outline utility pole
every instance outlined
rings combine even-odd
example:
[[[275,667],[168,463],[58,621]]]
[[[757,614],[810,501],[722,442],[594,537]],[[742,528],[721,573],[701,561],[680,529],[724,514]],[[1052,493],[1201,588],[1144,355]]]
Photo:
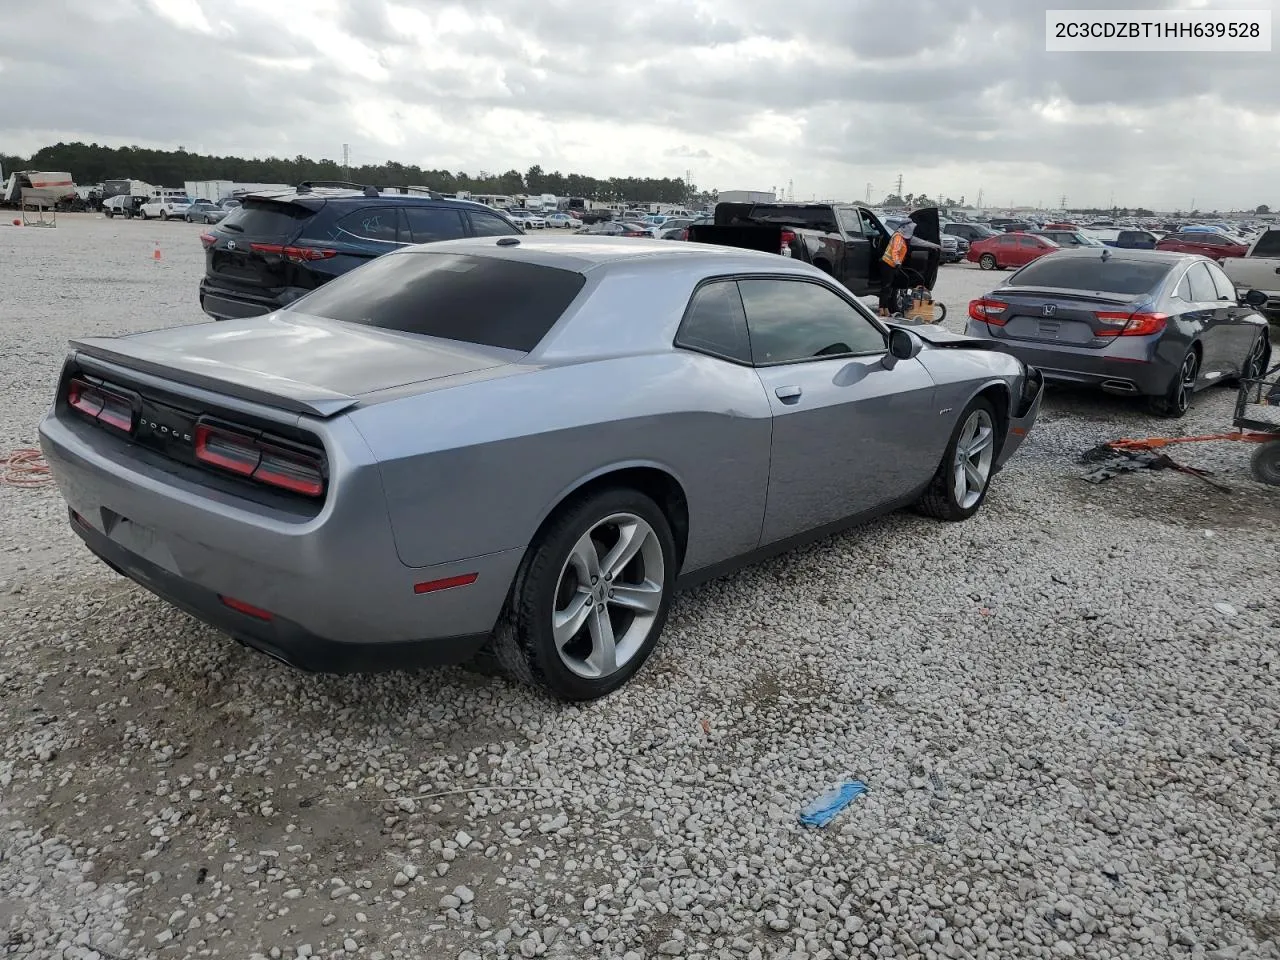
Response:
[[[983,208],[983,190],[980,186],[979,192],[976,203],[976,207],[980,212]]]
[[[870,204],[871,198],[872,184],[868,181],[866,184],[865,201],[866,203]]]
[[[349,179],[349,144],[345,143],[343,145],[343,176],[344,180]]]
[[[1067,198],[1064,193],[1060,198],[1060,208],[1065,212],[1066,210]]]
[[[794,180],[789,178],[788,183],[788,202],[794,202]]]
[[[903,181],[903,176],[900,172],[896,180],[896,195],[900,198],[902,197]]]

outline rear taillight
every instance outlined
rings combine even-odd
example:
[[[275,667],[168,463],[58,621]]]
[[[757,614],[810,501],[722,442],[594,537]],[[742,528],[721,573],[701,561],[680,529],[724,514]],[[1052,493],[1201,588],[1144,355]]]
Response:
[[[70,407],[86,417],[125,433],[132,433],[135,419],[134,405],[131,398],[101,386],[76,378],[69,381],[67,391],[67,401]]]
[[[260,243],[250,243],[250,251],[269,255],[282,256],[291,262],[300,263],[328,259],[338,255],[335,249],[300,246]]]
[[[196,425],[194,439],[195,457],[202,463],[282,489],[312,497],[322,496],[324,490],[324,471],[322,459],[317,455],[287,448],[269,439],[199,421]]]
[[[780,255],[791,257],[792,254],[791,245],[796,240],[797,236],[795,232],[791,230],[783,229],[781,232],[781,238]]]
[[[681,230],[680,239],[682,241],[689,241],[689,228],[685,228]]]
[[[1161,332],[1166,328],[1168,316],[1160,313],[1144,312],[1133,313],[1117,312],[1095,312],[1094,317],[1105,326],[1096,334],[1102,337],[1125,336],[1145,336]]]
[[[217,237],[210,233],[205,233],[200,236],[200,240],[204,248],[208,249],[215,245],[217,241]]]
[[[1009,306],[1006,302],[988,298],[982,298],[970,301],[968,313],[970,318],[976,321],[983,322],[991,325],[1002,326],[1006,324],[1006,320],[1000,316]]]

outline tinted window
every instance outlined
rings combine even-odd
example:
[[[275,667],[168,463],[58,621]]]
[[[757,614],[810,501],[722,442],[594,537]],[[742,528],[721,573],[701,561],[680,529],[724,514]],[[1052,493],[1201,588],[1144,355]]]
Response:
[[[312,214],[307,210],[294,204],[248,199],[229,213],[221,223],[221,229],[251,237],[272,238],[282,238],[293,237]]]
[[[1215,247],[1228,245],[1227,238],[1215,233],[1209,232],[1192,233],[1192,241]]]
[[[502,236],[517,235],[520,231],[496,215],[472,211],[467,214],[471,223],[472,233],[476,236]]]
[[[1234,303],[1237,299],[1234,285],[1224,272],[1215,265],[1205,265],[1214,284],[1218,300],[1227,300]]]
[[[1196,303],[1217,301],[1217,293],[1212,280],[1204,263],[1196,263],[1188,271],[1187,277],[1190,287],[1191,301]]]
[[[1063,257],[1044,257],[1036,260],[1007,280],[1007,285],[1081,290],[1130,295],[1152,292],[1162,281],[1169,271],[1169,264],[1148,261],[1126,260],[1112,256],[1104,261],[1101,257],[1064,255]]]
[[[737,284],[731,280],[703,285],[694,295],[676,338],[677,345],[733,360],[749,363],[751,359],[746,317]]]
[[[566,270],[492,258],[415,251],[385,255],[324,285],[287,308],[340,321],[491,346],[527,351],[535,347],[580,291],[586,280],[581,274]]]
[[[853,236],[861,236],[864,232],[863,225],[857,209],[845,207],[836,208],[837,214],[840,224],[846,233]]]
[[[753,363],[768,364],[794,360],[883,351],[885,347],[884,335],[852,305],[825,286],[808,282],[765,279],[739,280],[739,288],[747,316]]]
[[[1044,238],[1039,238],[1028,236],[1017,237],[1017,241],[1020,246],[1026,247],[1037,248],[1043,245],[1049,245],[1053,241],[1049,241]]]
[[[1252,255],[1259,257],[1280,257],[1280,230],[1273,229],[1266,231],[1257,242]]]
[[[1017,246],[1017,238],[1010,235],[1003,235],[998,238],[998,245],[1005,247]]]
[[[412,242],[419,243],[456,239],[463,236],[463,226],[461,216],[457,210],[439,207],[421,206],[406,206],[404,210],[409,226]]]
[[[399,206],[384,205],[379,207],[368,207],[347,215],[338,221],[338,229],[357,238],[387,243],[398,243],[398,226]]]
[[[827,231],[835,231],[834,213],[831,207],[807,207],[778,205],[780,206],[756,206],[751,209],[750,219],[759,222],[776,223]]]

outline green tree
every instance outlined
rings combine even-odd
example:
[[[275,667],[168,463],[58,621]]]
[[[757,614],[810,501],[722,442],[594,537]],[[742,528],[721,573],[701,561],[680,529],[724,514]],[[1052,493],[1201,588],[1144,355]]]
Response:
[[[1255,215],[1268,215],[1272,212],[1268,204],[1259,204],[1254,211]]]

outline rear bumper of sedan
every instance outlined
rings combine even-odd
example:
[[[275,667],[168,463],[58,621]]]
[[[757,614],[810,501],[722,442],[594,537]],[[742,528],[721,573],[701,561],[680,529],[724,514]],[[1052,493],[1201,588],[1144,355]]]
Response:
[[[108,565],[181,609],[254,648],[303,669],[330,672],[359,672],[458,662],[473,657],[495,626],[523,551],[514,550],[424,567],[408,567],[399,560],[384,504],[379,471],[371,456],[361,460],[339,425],[325,443],[342,452],[331,460],[330,491],[318,515],[297,516],[211,490],[91,425],[64,420],[55,411],[40,423],[40,444],[70,513],[73,531]]]
[[[965,334],[998,344],[1003,351],[1040,370],[1046,380],[1097,388],[1119,395],[1159,396],[1165,393],[1176,370],[1154,356],[1150,337],[1115,338],[1118,342],[1102,349],[1010,339],[992,336],[986,323],[969,319]]]

